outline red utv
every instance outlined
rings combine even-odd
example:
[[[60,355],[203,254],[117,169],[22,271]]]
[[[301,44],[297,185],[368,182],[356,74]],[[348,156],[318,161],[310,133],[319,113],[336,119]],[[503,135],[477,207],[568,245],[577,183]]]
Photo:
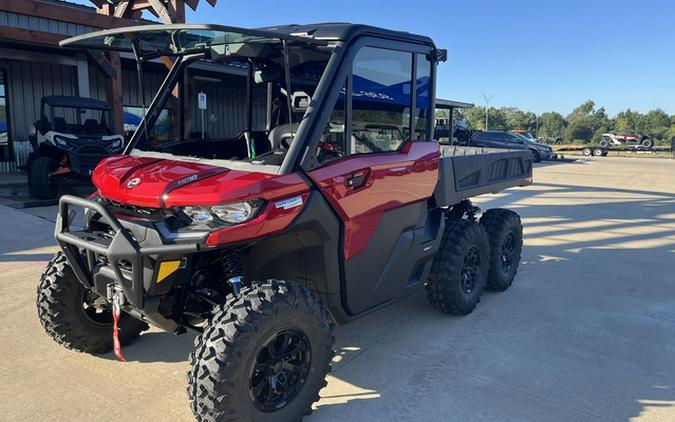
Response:
[[[71,48],[100,48],[134,54],[140,63],[162,56],[172,57],[174,64],[124,153],[104,160],[93,173],[97,193],[89,199],[61,197],[55,237],[62,250],[53,258],[38,285],[38,316],[48,334],[65,347],[89,353],[114,352],[123,360],[121,346],[134,340],[150,324],[178,335],[189,330],[197,333],[188,379],[189,402],[197,420],[297,421],[310,410],[325,382],[333,354],[331,325],[345,323],[423,288],[433,307],[456,316],[472,313],[484,289],[505,290],[511,285],[519,266],[523,232],[518,214],[501,208],[481,213],[467,198],[532,182],[532,165],[530,152],[442,146],[433,140],[435,68],[446,56],[428,37],[360,25],[324,24],[256,30],[208,25],[163,25],[116,29],[77,37],[62,43]],[[225,106],[217,118],[226,125],[222,136],[198,134],[199,120],[177,102],[181,120],[171,138],[153,136],[153,125],[172,100],[175,86],[192,97],[206,88],[211,106],[221,91]],[[191,87],[192,75],[207,68],[216,72],[218,84]],[[84,228],[71,227],[73,208],[85,209]]]

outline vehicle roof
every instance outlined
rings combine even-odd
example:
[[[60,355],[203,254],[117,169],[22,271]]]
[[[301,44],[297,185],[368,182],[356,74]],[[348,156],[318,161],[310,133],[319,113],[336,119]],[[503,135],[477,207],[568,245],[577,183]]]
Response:
[[[51,106],[56,106],[89,109],[111,110],[111,107],[106,103],[95,99],[72,96],[48,96],[42,98],[42,102]]]
[[[430,45],[434,45],[433,41],[430,37],[411,33],[362,24],[355,24],[343,22],[328,22],[324,23],[302,24],[293,24],[262,28],[261,29],[282,33],[293,36],[307,37],[318,40],[331,41],[349,41],[359,36],[369,35],[416,42]]]
[[[220,25],[204,24],[171,24],[143,25],[111,29],[88,33],[63,40],[59,44],[63,46],[91,49],[103,49],[129,52],[133,52],[132,43],[133,37],[143,34],[160,34],[168,32],[175,33],[182,31],[211,31],[217,34],[237,33],[255,37],[287,39],[291,41],[320,43],[324,44],[331,41],[339,41],[348,42],[358,37],[367,35],[401,41],[413,42],[428,45],[435,48],[433,41],[428,37],[401,31],[396,31],[367,25],[343,23],[319,23],[302,25],[281,25],[272,27],[251,29]],[[170,52],[177,53],[168,43],[175,43],[174,35],[163,35],[166,39],[160,40],[164,45],[156,44],[157,40],[153,41],[151,46],[155,52],[166,54]],[[192,47],[205,46],[204,41],[198,40]]]

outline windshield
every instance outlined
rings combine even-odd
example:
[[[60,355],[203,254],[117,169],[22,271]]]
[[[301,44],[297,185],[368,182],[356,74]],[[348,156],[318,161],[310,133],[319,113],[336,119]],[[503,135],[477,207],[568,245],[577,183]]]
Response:
[[[275,165],[281,164],[315,92],[332,53],[331,49],[320,45],[291,43],[287,45],[290,78],[285,74],[284,47],[281,40],[255,40],[251,42],[212,48],[199,60],[192,62],[178,79],[187,81],[187,85],[183,91],[187,97],[183,105],[172,94],[161,104],[153,104],[153,109],[147,111],[147,116],[156,114],[157,118],[148,118],[147,132],[140,124],[133,147],[135,151],[156,152],[197,158],[252,161]],[[125,109],[130,122],[135,114],[139,119],[143,117],[143,108]]]
[[[100,136],[112,134],[112,114],[110,110],[82,108],[62,106],[55,106],[45,105],[45,116],[43,116],[51,130],[64,134],[83,135],[93,135]]]
[[[533,140],[528,137],[522,134],[516,133],[512,134],[514,135],[521,140],[530,142]]]

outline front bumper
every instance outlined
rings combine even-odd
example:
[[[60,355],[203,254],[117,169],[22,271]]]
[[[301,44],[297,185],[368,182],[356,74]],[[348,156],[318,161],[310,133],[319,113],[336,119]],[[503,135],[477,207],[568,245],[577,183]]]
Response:
[[[87,288],[110,300],[110,291],[121,291],[129,310],[139,312],[141,316],[154,324],[170,331],[176,329],[176,325],[159,316],[159,295],[147,295],[157,289],[157,275],[159,266],[162,262],[179,260],[184,263],[188,256],[199,251],[203,244],[201,240],[193,240],[187,243],[171,243],[165,240],[152,225],[145,225],[132,221],[118,219],[101,203],[72,196],[64,196],[60,199],[55,231],[55,238],[66,256],[78,280]],[[69,220],[71,205],[85,210],[84,230],[71,230]],[[108,229],[104,231],[89,228],[94,220]]]

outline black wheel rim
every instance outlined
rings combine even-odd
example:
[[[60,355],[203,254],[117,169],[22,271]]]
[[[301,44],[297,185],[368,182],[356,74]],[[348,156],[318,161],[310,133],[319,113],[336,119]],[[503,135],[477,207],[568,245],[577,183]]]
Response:
[[[95,302],[100,298],[96,293],[89,290],[85,290],[82,301],[82,307],[84,315],[92,322],[99,325],[113,325],[112,311],[111,307],[107,302],[99,301],[100,303]]]
[[[465,255],[461,273],[462,281],[462,288],[465,294],[470,294],[475,289],[480,265],[480,255],[477,246],[471,246]]]
[[[297,329],[279,331],[265,342],[257,354],[251,373],[249,385],[249,394],[255,406],[263,412],[272,412],[280,410],[293,400],[301,390],[306,380],[311,364],[311,349],[309,340],[305,334]]]
[[[503,272],[507,272],[511,270],[513,264],[515,253],[515,237],[513,233],[509,233],[502,243],[501,256],[501,268]]]

